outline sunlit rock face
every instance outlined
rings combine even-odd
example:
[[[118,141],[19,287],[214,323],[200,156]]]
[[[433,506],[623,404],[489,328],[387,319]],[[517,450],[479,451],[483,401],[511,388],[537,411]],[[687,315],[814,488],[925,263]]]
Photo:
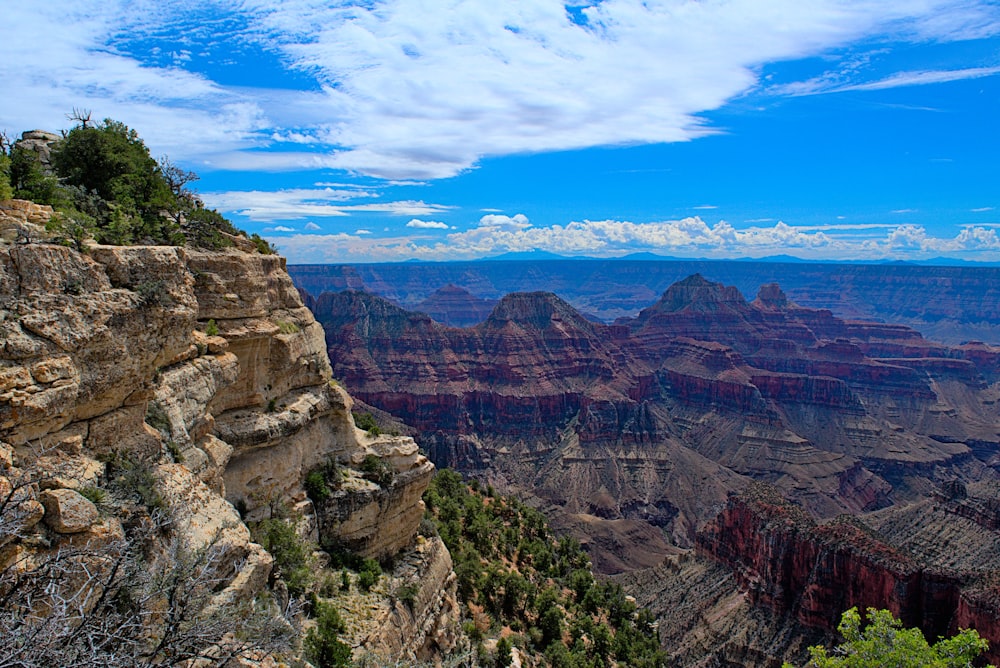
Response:
[[[251,598],[266,585],[273,560],[251,537],[243,519],[261,519],[278,508],[298,514],[320,543],[349,544],[364,556],[386,557],[414,544],[424,507],[421,498],[434,469],[408,437],[371,438],[356,428],[350,414],[352,398],[332,382],[323,331],[299,297],[279,256],[257,254],[248,243],[234,236],[232,248],[216,251],[174,247],[90,247],[86,253],[34,240],[0,244],[0,493],[28,475],[38,481],[16,492],[17,521],[0,539],[0,566],[67,545],[109,545],[122,539],[122,519],[101,514],[83,493],[102,483],[106,460],[145,460],[164,505],[174,510],[172,531],[182,536],[189,551],[212,543],[227,565],[244,564],[243,570],[219,572],[227,596]],[[313,467],[333,461],[352,479],[367,455],[380,459],[395,476],[391,485],[377,493],[346,485],[318,512],[303,490],[303,479]],[[449,633],[434,625],[435,613],[446,620],[447,575],[436,575],[441,592],[423,594],[425,607],[404,641],[420,644],[426,640],[419,632]],[[3,223],[18,226],[42,225],[51,212],[34,206],[5,207]],[[446,550],[426,568],[451,571]],[[48,543],[31,537],[47,531]]]

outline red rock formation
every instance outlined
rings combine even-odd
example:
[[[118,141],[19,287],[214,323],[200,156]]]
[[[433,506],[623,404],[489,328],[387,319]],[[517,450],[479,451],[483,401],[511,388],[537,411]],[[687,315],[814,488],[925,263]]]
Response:
[[[335,376],[360,400],[391,413],[418,429],[438,464],[475,470],[535,491],[546,484],[537,478],[547,463],[579,447],[583,457],[618,457],[619,446],[679,449],[698,453],[697,468],[712,462],[733,474],[775,482],[819,517],[856,512],[918,497],[942,468],[970,479],[998,475],[982,465],[1000,467],[1000,425],[991,388],[1000,351],[978,343],[955,349],[928,342],[908,327],[843,321],[827,311],[798,307],[775,285],[765,285],[751,304],[737,291],[695,275],[675,285],[637,317],[608,326],[590,322],[562,300],[549,293],[514,293],[502,299],[485,321],[469,329],[451,328],[362,292],[324,293],[312,305],[325,329]],[[566,504],[582,512],[666,522],[692,540],[695,527],[715,514],[710,508],[687,507],[678,514],[666,509],[682,507],[677,497],[633,506],[623,502],[629,493],[647,494],[655,473],[630,472],[625,483],[605,485],[615,502],[611,506],[587,504],[600,485],[565,488]]]
[[[930,639],[955,633],[959,628],[974,628],[995,647],[1000,639],[1000,594],[996,587],[973,585],[983,577],[983,573],[941,569],[919,561],[879,536],[860,519],[843,517],[821,526],[799,508],[783,500],[773,488],[754,484],[740,496],[731,497],[725,509],[697,535],[697,551],[728,566],[755,604],[766,606],[781,614],[792,614],[803,625],[833,631],[843,611],[855,606],[863,610],[869,607],[889,609],[908,626],[920,627]],[[982,568],[996,568],[998,564],[989,563]],[[995,660],[1000,654],[996,649],[990,659]]]

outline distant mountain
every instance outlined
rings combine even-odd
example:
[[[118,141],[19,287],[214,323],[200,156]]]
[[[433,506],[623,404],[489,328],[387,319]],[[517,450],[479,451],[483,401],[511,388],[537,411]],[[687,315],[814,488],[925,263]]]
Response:
[[[779,282],[791,300],[804,307],[826,309],[841,318],[898,322],[913,327],[929,338],[954,345],[970,339],[1000,343],[1000,268],[971,263],[955,266],[925,266],[910,264],[845,264],[801,262],[784,256],[766,261],[726,261],[653,258],[646,254],[640,259],[590,259],[522,260],[512,265],[506,262],[393,263],[372,265],[291,265],[287,268],[298,286],[314,296],[326,291],[361,289],[387,298],[409,309],[418,309],[436,291],[450,284],[468,291],[478,300],[498,300],[510,292],[551,291],[581,311],[609,324],[619,317],[633,317],[658,298],[671,284],[697,272],[709,280],[734,286],[749,300],[761,284]],[[456,322],[463,317],[452,309],[449,322]]]
[[[450,284],[439,289],[417,305],[415,310],[429,315],[438,322],[455,327],[468,327],[480,323],[489,316],[496,304],[497,300],[481,299],[464,289]]]

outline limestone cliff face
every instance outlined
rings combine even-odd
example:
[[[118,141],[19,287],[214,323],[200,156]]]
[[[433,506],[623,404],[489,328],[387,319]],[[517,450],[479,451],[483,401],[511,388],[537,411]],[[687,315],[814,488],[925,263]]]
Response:
[[[109,532],[108,522],[88,513],[85,499],[72,490],[94,484],[105,470],[101,460],[114,453],[158,461],[155,471],[167,502],[186,509],[184,532],[196,548],[224,529],[235,560],[247,563],[250,571],[231,575],[250,595],[265,584],[271,563],[269,555],[252,542],[241,517],[259,520],[280,504],[304,516],[318,541],[347,543],[364,556],[385,557],[412,543],[423,512],[421,497],[434,469],[408,437],[369,438],[355,427],[350,414],[351,398],[332,382],[323,331],[303,303],[286,272],[283,258],[251,252],[237,238],[236,247],[216,252],[174,247],[91,247],[86,255],[61,246],[33,242],[0,244],[0,437],[13,466],[44,470],[53,492],[44,498],[25,498],[22,534],[36,524],[69,536],[71,526],[59,520],[63,509],[75,532]],[[367,455],[378,456],[393,473],[392,483],[375,493],[361,485],[342,487],[335,502],[316,510],[302,488],[308,471],[333,459],[351,476]],[[49,213],[36,207],[6,206],[4,223],[29,229]]]

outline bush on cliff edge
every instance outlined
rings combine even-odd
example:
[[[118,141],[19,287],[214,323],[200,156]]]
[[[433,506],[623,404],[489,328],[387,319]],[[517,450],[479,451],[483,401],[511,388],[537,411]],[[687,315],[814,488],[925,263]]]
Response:
[[[829,655],[824,647],[818,646],[810,648],[811,659],[808,666],[818,668],[866,668],[880,666],[892,666],[900,668],[967,668],[988,648],[988,642],[972,629],[966,629],[951,638],[941,638],[933,645],[929,645],[920,630],[915,628],[903,628],[901,621],[893,617],[890,611],[867,608],[867,625],[862,628],[862,620],[858,608],[854,607],[843,613],[838,629],[845,641]],[[793,668],[787,662],[783,668]]]

